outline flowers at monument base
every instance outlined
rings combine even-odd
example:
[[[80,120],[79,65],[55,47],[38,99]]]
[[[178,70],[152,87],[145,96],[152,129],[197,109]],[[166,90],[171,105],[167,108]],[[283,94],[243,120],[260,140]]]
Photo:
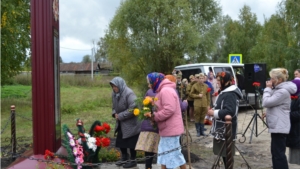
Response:
[[[68,137],[69,141],[69,145],[71,149],[75,163],[77,164],[77,169],[78,169],[82,168],[81,164],[84,163],[84,157],[83,148],[80,144],[71,133],[67,131],[66,133]]]
[[[46,150],[45,151],[44,159],[49,160],[54,159],[54,153],[50,151],[48,149]]]
[[[96,125],[94,128],[94,133],[92,137],[89,133],[84,133],[85,138],[88,148],[93,150],[95,152],[98,146],[99,147],[106,147],[110,145],[110,140],[106,135],[110,130],[111,129],[109,124],[105,123],[104,123],[100,126],[101,125]],[[80,137],[78,140],[79,144],[82,144],[82,141]]]
[[[74,136],[67,126],[63,124],[63,131],[64,137],[62,145],[66,148],[68,154],[67,158],[70,163],[77,163],[77,169],[86,168],[92,168],[92,166],[83,166],[83,163],[100,163],[98,155],[101,153],[100,151],[102,147],[108,147],[110,144],[110,139],[107,135],[111,129],[110,125],[107,123],[100,124],[102,123],[99,121],[95,121],[91,126],[89,132],[85,132],[85,129],[83,125],[83,120],[77,119],[76,125],[78,129],[78,137]],[[52,154],[47,151],[45,157],[49,158]]]

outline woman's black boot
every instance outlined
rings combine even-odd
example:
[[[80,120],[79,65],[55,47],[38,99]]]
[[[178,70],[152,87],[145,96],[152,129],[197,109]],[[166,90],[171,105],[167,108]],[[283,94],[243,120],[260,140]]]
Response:
[[[128,154],[122,154],[122,156],[121,160],[117,161],[115,164],[118,166],[123,166],[121,165],[126,164],[126,162],[128,159]]]
[[[136,163],[135,159],[131,159],[130,161],[123,165],[123,168],[130,168],[138,166],[137,165],[137,161]]]

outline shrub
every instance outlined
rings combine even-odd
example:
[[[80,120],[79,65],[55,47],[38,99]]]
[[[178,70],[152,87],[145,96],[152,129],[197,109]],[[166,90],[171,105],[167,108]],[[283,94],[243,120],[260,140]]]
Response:
[[[28,73],[22,73],[18,75],[13,78],[13,82],[12,83],[14,84],[18,84],[22,85],[31,86],[32,84],[32,79],[31,72],[26,72]]]
[[[120,158],[121,154],[120,153],[117,149],[113,148],[108,148],[104,147],[106,148],[101,148],[101,149],[98,156],[100,161],[103,162],[111,162],[116,161]]]
[[[144,151],[137,151],[136,159],[137,158],[144,158],[145,156],[145,155]]]

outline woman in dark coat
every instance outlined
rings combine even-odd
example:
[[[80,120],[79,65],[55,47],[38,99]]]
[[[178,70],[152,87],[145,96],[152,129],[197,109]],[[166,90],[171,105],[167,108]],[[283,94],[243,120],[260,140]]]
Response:
[[[291,95],[291,105],[290,109],[291,109],[290,113],[290,117],[291,127],[290,131],[287,137],[286,146],[289,147],[289,163],[293,164],[297,164],[300,165],[300,78],[295,78],[295,79],[291,81],[296,84],[297,88],[297,92],[295,94]]]
[[[116,120],[115,134],[117,133],[116,143],[116,147],[120,148],[122,155],[122,159],[115,164],[119,166],[123,165],[123,168],[129,168],[134,167],[138,164],[134,161],[136,157],[136,153],[135,148],[140,132],[141,124],[131,110],[133,110],[136,106],[135,101],[137,97],[132,90],[128,88],[124,80],[120,77],[115,77],[109,82],[113,90],[112,95],[112,100],[113,104],[112,111],[112,115]],[[131,159],[128,163],[124,163],[129,159],[127,152],[127,148],[131,149],[130,150],[130,159]]]
[[[217,76],[217,82],[220,87],[219,93],[214,104],[214,107],[208,111],[207,115],[212,116],[214,117],[213,124],[212,123],[211,133],[212,133],[214,137],[213,142],[213,151],[216,156],[220,153],[222,147],[225,142],[225,138],[221,135],[219,135],[215,132],[219,130],[223,127],[224,127],[225,121],[225,116],[229,114],[232,118],[232,131],[233,141],[232,152],[234,152],[235,148],[235,143],[237,131],[238,112],[239,108],[239,101],[242,97],[242,93],[241,92],[237,86],[232,84],[232,80],[231,79],[232,75],[228,72],[220,72]],[[222,158],[226,167],[226,149],[224,148],[221,154]]]

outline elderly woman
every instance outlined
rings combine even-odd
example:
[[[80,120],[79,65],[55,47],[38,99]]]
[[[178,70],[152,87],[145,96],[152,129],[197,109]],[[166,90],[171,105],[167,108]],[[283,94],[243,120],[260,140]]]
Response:
[[[242,93],[241,92],[237,86],[232,84],[231,76],[233,76],[228,72],[220,72],[217,76],[217,83],[220,88],[218,96],[216,99],[215,103],[213,108],[209,110],[207,114],[214,117],[213,124],[211,130],[214,136],[213,143],[213,151],[215,155],[219,154],[223,145],[225,141],[224,137],[221,136],[216,133],[215,132],[221,129],[224,125],[225,121],[225,116],[229,114],[232,118],[232,127],[233,143],[234,145],[235,143],[237,128],[239,101],[242,97]],[[221,154],[222,158],[226,167],[226,150],[224,149]],[[233,145],[232,148],[233,152],[235,150],[235,146]]]
[[[180,147],[179,140],[180,136],[184,131],[183,121],[182,117],[181,110],[179,103],[180,99],[176,91],[176,83],[172,82],[166,77],[157,87],[157,94],[156,96],[158,100],[155,102],[156,110],[151,118],[156,122],[159,130],[160,139],[158,147],[158,154],[160,154],[157,159],[157,163],[160,164],[162,169],[173,168],[180,166],[181,169],[186,169],[186,162],[183,155],[180,150],[172,150],[179,147]],[[163,153],[168,151],[172,151],[164,155]],[[152,86],[156,82],[150,82]]]
[[[117,133],[116,143],[116,147],[119,147],[122,154],[121,160],[116,162],[116,165],[120,166],[123,165],[123,168],[131,168],[137,165],[136,161],[130,161],[128,163],[124,163],[129,159],[127,152],[128,147],[130,150],[130,159],[135,160],[136,154],[135,148],[139,135],[141,127],[141,123],[139,122],[137,118],[130,110],[132,110],[136,107],[135,100],[137,98],[133,91],[129,88],[127,86],[124,80],[120,77],[114,77],[110,82],[113,91],[112,94],[112,100],[113,104],[112,111],[112,115],[116,120],[115,134]]]
[[[287,160],[285,153],[286,149],[286,142],[287,134],[289,134],[290,129],[291,125],[290,120],[290,110],[291,100],[290,95],[295,93],[298,90],[295,84],[291,82],[287,82],[288,76],[288,71],[283,68],[273,68],[269,73],[270,77],[270,81],[266,81],[266,87],[264,90],[263,97],[262,106],[266,108],[266,114],[265,114],[269,130],[268,130],[271,135],[271,149],[273,168],[276,169],[288,169],[288,165]]]
[[[158,128],[153,126],[149,118],[142,121],[141,130],[141,132],[136,146],[136,150],[144,151],[145,152],[145,156],[147,157],[145,161],[145,168],[148,169],[152,169],[153,158],[154,154],[157,154],[158,149],[158,145],[160,137],[158,133]],[[154,73],[150,73],[147,75],[147,79],[148,87],[149,87],[151,91],[148,90],[145,96],[155,97],[156,95],[156,91],[161,82],[164,78],[165,77],[162,73],[152,72]]]

